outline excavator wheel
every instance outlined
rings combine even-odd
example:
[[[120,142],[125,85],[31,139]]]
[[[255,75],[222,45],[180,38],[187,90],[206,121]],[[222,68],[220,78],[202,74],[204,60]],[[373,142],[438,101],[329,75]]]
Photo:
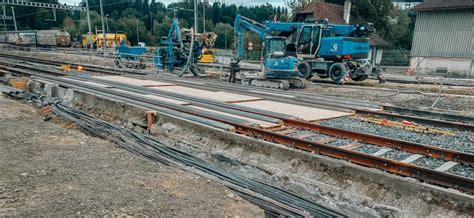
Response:
[[[307,62],[301,62],[303,63],[299,63],[298,67],[299,75],[300,78],[309,79],[313,76],[309,65]]]
[[[290,84],[288,80],[280,80],[279,83],[279,88],[283,90],[288,90],[290,86]]]
[[[345,73],[344,71],[341,63],[335,63],[330,67],[329,72],[329,76],[331,80],[339,84],[340,84],[343,79],[345,75]]]
[[[295,79],[294,78],[293,83],[292,85],[296,88],[305,88],[307,83],[308,82],[304,79],[298,78],[299,79]]]

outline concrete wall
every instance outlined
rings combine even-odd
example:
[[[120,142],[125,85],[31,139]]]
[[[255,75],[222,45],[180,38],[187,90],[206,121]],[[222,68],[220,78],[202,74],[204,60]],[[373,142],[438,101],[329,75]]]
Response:
[[[412,57],[410,60],[410,66],[415,69],[415,74],[421,74],[419,75],[430,74],[432,75],[443,76],[435,71],[438,70],[446,69],[448,73],[448,77],[470,78],[474,78],[474,70],[473,68],[474,64],[474,60],[469,58],[457,58],[435,57]]]

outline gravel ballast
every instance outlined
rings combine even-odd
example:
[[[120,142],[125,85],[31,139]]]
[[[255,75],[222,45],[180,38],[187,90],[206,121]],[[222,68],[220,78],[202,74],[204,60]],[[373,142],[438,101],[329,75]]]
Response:
[[[402,140],[449,149],[460,151],[467,153],[474,154],[474,144],[469,137],[474,133],[465,131],[456,131],[456,136],[452,136],[436,134],[427,134],[414,132],[398,128],[391,127],[365,122],[349,117],[342,117],[321,122],[322,125],[334,127],[358,132],[362,132]]]

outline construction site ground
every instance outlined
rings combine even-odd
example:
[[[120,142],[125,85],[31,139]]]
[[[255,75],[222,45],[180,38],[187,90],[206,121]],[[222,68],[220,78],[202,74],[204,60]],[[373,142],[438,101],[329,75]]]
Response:
[[[242,199],[224,186],[195,174],[171,167],[155,163],[116,147],[109,142],[85,134],[69,123],[58,120],[44,121],[44,115],[36,108],[0,95],[0,216],[11,215],[25,216],[102,215],[146,215],[181,216],[226,216],[255,217],[263,215],[263,211]]]
[[[255,206],[248,204],[221,185],[187,172],[153,163],[119,149],[107,142],[85,135],[67,123],[43,121],[44,117],[34,108],[15,101],[0,98],[0,131],[4,132],[0,137],[1,149],[2,159],[7,160],[0,168],[5,177],[0,179],[0,214],[32,215],[37,214],[94,214],[138,214],[201,215],[262,216],[263,212]],[[462,203],[435,197],[418,184],[409,189],[386,186],[393,175],[369,169],[380,181],[374,182],[361,175],[353,175],[345,163],[318,156],[322,160],[313,162],[292,157],[283,152],[267,153],[249,145],[230,143],[211,134],[191,131],[185,127],[171,123],[157,123],[152,130],[153,135],[166,144],[175,146],[235,172],[294,192],[306,198],[332,206],[354,216],[367,217],[392,216],[429,216],[446,217],[469,216],[472,212],[472,197]],[[374,81],[368,81],[362,86],[311,85],[304,90],[290,90],[300,92],[311,92],[354,99],[361,99],[381,102],[409,108],[430,107],[437,98],[437,85],[391,84],[378,84]],[[457,91],[449,91],[450,87],[443,87],[444,96],[440,97],[434,108],[463,111],[468,114],[473,112],[472,88],[452,87]],[[144,129],[133,125],[130,120],[137,117],[126,117],[126,112],[110,108],[106,111],[97,110],[93,105],[84,105],[81,109],[100,118],[123,125],[142,133]],[[190,78],[184,78],[192,82],[223,82],[216,78]],[[402,186],[415,182],[409,178],[400,178],[404,181],[396,184]],[[108,119],[120,115],[120,120]]]
[[[474,85],[469,87],[433,84],[407,84],[390,82],[379,84],[377,80],[368,80],[361,82],[350,81],[345,85],[339,85],[331,84],[329,79],[320,79],[316,76],[311,79],[316,81],[316,83],[311,83],[304,89],[292,89],[292,91],[311,93],[323,94],[331,96],[343,97],[349,99],[367,100],[376,102],[392,104],[396,106],[411,108],[423,108],[432,107],[433,109],[463,111],[468,115],[474,115]],[[50,60],[56,60],[74,63],[91,64],[113,67],[113,58],[102,58],[98,56],[70,54],[66,53],[45,53],[23,52],[17,51],[13,53],[22,56],[28,56]],[[224,82],[219,80],[219,75],[224,71],[219,68],[205,68],[206,72],[209,73],[209,77],[203,78],[186,77],[191,81],[207,81]],[[391,71],[386,73],[396,78],[401,78],[412,79],[419,75],[405,76],[403,71]],[[151,61],[146,71],[155,72],[158,71],[152,67]],[[437,100],[440,88],[441,86],[441,97]],[[450,79],[443,79],[445,81]],[[433,105],[436,100],[437,102]]]

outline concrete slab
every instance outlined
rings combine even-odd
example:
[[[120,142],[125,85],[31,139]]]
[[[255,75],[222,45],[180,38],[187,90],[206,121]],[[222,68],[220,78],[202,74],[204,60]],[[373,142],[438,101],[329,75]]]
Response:
[[[256,101],[261,100],[264,98],[243,95],[225,92],[219,91],[210,91],[191,88],[180,86],[164,86],[162,87],[152,87],[150,88],[160,90],[185,95],[200,98],[229,103],[241,102]]]
[[[403,160],[399,162],[406,163],[411,163],[424,156],[419,154],[418,154],[414,154],[410,156],[404,160]]]
[[[372,154],[375,156],[381,156],[386,153],[392,150],[391,148],[383,148],[379,150],[376,152]]]
[[[139,96],[143,96],[154,100],[163,101],[169,103],[177,104],[182,105],[189,105],[192,103],[183,101],[168,98],[160,97],[162,96],[150,95],[143,95],[135,93],[122,90],[114,88],[110,89],[116,91],[117,91],[128,94],[133,95]]]
[[[286,114],[300,118],[307,121],[314,121],[339,117],[351,115],[355,113],[350,113],[337,111],[311,107],[297,105],[265,100],[260,101],[240,102],[235,104],[248,107],[253,108]]]
[[[132,85],[150,87],[172,86],[176,85],[175,84],[164,82],[162,82],[151,80],[138,79],[129,77],[121,76],[91,76],[95,78],[106,80],[114,82],[124,83]]]
[[[443,172],[447,171],[460,163],[452,161],[447,161],[449,162],[446,162],[434,170],[438,171]]]
[[[278,124],[263,121],[246,117],[232,114],[227,113],[219,111],[217,111],[209,109],[196,106],[188,106],[190,107],[201,110],[213,112],[214,113],[223,115],[240,119],[246,120],[253,123],[257,124],[260,128],[265,128],[263,129],[278,127],[282,125]]]

